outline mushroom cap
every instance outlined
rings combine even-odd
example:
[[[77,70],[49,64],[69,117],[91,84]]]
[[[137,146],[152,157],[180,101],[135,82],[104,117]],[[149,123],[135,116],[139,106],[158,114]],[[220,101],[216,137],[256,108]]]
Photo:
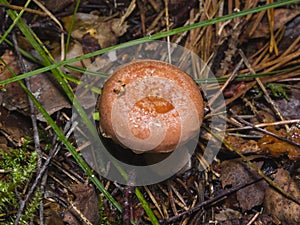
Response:
[[[166,153],[174,151],[178,146],[188,141],[198,133],[202,122],[204,109],[203,100],[199,88],[191,77],[183,71],[176,67],[163,61],[149,60],[140,60],[129,63],[118,68],[109,78],[103,86],[102,94],[99,96],[97,104],[100,114],[100,130],[104,137],[108,137],[120,145],[131,150],[136,153],[152,152],[153,153]]]

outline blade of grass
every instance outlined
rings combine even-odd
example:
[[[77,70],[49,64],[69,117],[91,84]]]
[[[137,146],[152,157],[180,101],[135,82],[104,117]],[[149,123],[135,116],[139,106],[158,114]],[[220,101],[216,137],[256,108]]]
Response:
[[[65,92],[68,98],[72,101],[74,106],[85,123],[91,131],[92,133],[95,137],[98,135],[96,130],[94,128],[93,130],[93,125],[87,116],[86,116],[84,111],[81,106],[75,98],[72,90],[70,86],[64,77],[64,75],[60,69],[61,68],[55,68],[51,70],[51,71],[58,82],[62,88]],[[43,44],[39,39],[32,31],[23,20],[18,20],[17,24],[19,28],[25,36],[26,38],[32,45],[40,55],[43,60],[45,65],[52,65],[54,61],[53,58],[46,48],[45,48]],[[7,10],[7,12],[12,19],[16,19],[16,12],[11,10]],[[0,0],[1,3],[7,3],[6,0]]]
[[[20,48],[19,49],[20,53],[27,58],[36,63],[40,65],[42,65],[42,63],[37,59],[29,53],[24,50]],[[4,40],[9,46],[13,47],[13,43],[9,40],[5,38]],[[0,35],[0,39],[1,38],[4,36]]]
[[[110,51],[132,46],[137,44],[141,44],[146,42],[163,38],[168,36],[177,34],[198,28],[203,27],[232,19],[250,14],[255,13],[272,8],[274,8],[291,4],[299,2],[299,0],[287,0],[285,1],[281,1],[266,5],[260,6],[255,8],[242,11],[220,17],[201,22],[186,26],[177,28],[149,36],[130,41],[109,47],[90,53],[80,56],[49,65],[27,73],[23,74],[24,77],[28,77],[48,71],[69,64],[82,60],[99,55],[103,54]],[[5,0],[0,0],[1,3],[7,4]],[[0,85],[2,84],[0,81]]]
[[[296,70],[300,68],[300,66],[294,66],[294,67],[278,70],[273,71],[265,73],[247,74],[243,74],[239,75],[234,79],[240,81],[249,79],[253,79],[257,77],[261,77],[280,74],[281,73],[290,72],[294,70]],[[101,74],[98,72],[88,71],[85,69],[83,69],[67,65],[66,68],[76,72],[86,73],[86,74],[94,76],[100,76],[104,78],[109,76],[107,75],[109,74]],[[0,80],[0,85],[5,85],[14,82],[22,80],[29,77],[27,72],[27,74],[23,74],[16,76],[18,77],[14,77],[1,81]],[[209,79],[211,78],[203,79],[195,79],[196,84],[197,83],[204,83],[202,82],[211,83],[220,82],[224,82],[229,78],[225,77],[217,77],[219,78],[215,78]],[[79,80],[69,75],[64,74],[64,78],[76,84],[80,84]]]
[[[95,185],[106,197],[121,213],[122,209],[119,205],[113,198],[105,189],[98,179],[94,176],[91,169],[86,163],[78,154],[74,148],[67,140],[63,133],[59,130],[58,126],[54,122],[48,114],[40,104],[38,109],[49,123],[52,128],[63,141],[63,142],[69,151],[77,162],[79,164]],[[56,68],[51,71],[71,101],[73,100],[73,106],[74,106],[94,137],[98,137],[98,133],[85,113],[85,112],[79,103],[74,97],[74,95],[62,72],[59,68]],[[39,39],[25,23],[21,19],[16,23],[25,36],[40,55],[46,65],[50,65],[53,63],[53,59],[51,55]],[[12,19],[16,19],[16,12],[11,10],[7,10],[9,15]],[[25,92],[29,95],[30,99],[33,96],[26,88]],[[32,101],[35,105],[38,103],[36,99]],[[24,88],[23,82],[19,81],[22,85],[20,85]],[[2,0],[0,1],[6,1]]]
[[[72,16],[72,21],[71,19],[70,27],[68,33],[65,47],[65,51],[64,60],[66,59],[67,51],[68,53],[71,37],[71,35],[73,28],[75,20],[75,16],[77,12],[81,1],[79,0],[77,0],[74,10],[74,12]]]
[[[121,207],[105,189],[98,179],[93,175],[92,171],[86,163],[78,154],[72,145],[68,142],[66,138],[62,132],[54,122],[44,108],[40,105],[36,99],[32,100],[35,105],[38,104],[36,107],[42,114],[49,123],[53,129],[61,139],[67,148],[75,159],[98,189],[104,194],[119,211],[122,211]],[[93,135],[97,136],[98,134],[96,130],[87,116],[81,106],[76,99],[73,99],[74,95],[69,85],[64,78],[62,71],[58,68],[56,68],[51,71],[71,101],[73,100],[73,104],[76,108],[81,117],[85,123],[89,128]],[[19,19],[16,23],[19,28],[28,40],[40,55],[46,65],[51,65],[53,62],[52,57],[48,51],[43,46],[41,42],[35,35],[32,31],[22,19]],[[17,18],[17,13],[12,10],[7,10],[8,15],[14,20]],[[31,99],[33,95],[29,91],[24,89]],[[5,0],[0,0],[1,3],[8,4]],[[24,88],[24,84],[20,81],[20,85]]]
[[[0,40],[0,44],[4,41],[9,34],[18,22],[22,16],[29,4],[30,4],[31,0],[28,0],[21,11],[20,12],[13,20],[13,22],[3,35]]]
[[[44,117],[48,123],[55,132],[57,134],[58,138],[66,147],[84,171],[89,177],[90,179],[95,185],[114,206],[121,212],[122,212],[122,208],[118,203],[108,192],[103,185],[99,180],[93,173],[93,172],[87,164],[68,140],[65,136],[63,132],[58,126],[45,109],[38,101],[35,97],[27,88],[23,82],[19,81],[20,86],[23,88],[26,93],[30,98],[35,106]],[[4,60],[0,59],[0,60],[5,66],[13,76],[17,76],[12,69],[8,66]]]
[[[152,224],[157,225],[159,225],[159,222],[154,214],[154,213],[150,207],[148,203],[138,188],[136,188],[135,191],[135,193],[137,197],[141,203]]]
[[[94,56],[113,50],[122,48],[140,43],[144,43],[148,41],[157,39],[189,30],[200,27],[206,26],[212,24],[230,19],[231,19],[230,16],[236,16],[231,18],[234,18],[240,16],[245,15],[267,9],[267,8],[278,7],[287,4],[296,2],[298,1],[289,0],[291,1],[279,2],[275,3],[271,5],[267,5],[265,8],[261,7],[249,10],[243,11],[242,12],[229,15],[223,17],[217,18],[210,20],[210,24],[207,20],[206,23],[204,23],[194,24],[190,26],[184,27],[179,28],[158,34],[151,37],[147,37],[139,39],[108,48],[95,52],[78,57],[70,60],[66,60],[60,63],[52,64],[48,65],[42,69],[48,69],[44,71],[52,70],[53,73],[57,71],[53,70],[62,65],[65,65],[75,60],[75,61]],[[62,80],[62,84],[64,84],[65,80],[63,78],[63,74],[58,73],[59,76],[60,74],[60,78],[57,78]],[[149,207],[150,211],[150,215],[152,213],[155,219],[156,219],[153,213]],[[68,86],[64,86],[64,89],[68,90]],[[46,63],[48,58],[46,56]],[[36,72],[39,70],[36,70],[32,72]],[[45,51],[40,52],[43,54],[44,52]],[[258,11],[253,11],[253,10],[257,10]],[[68,96],[68,92],[66,92]],[[29,74],[28,72],[27,75]],[[34,75],[36,74],[31,74]]]

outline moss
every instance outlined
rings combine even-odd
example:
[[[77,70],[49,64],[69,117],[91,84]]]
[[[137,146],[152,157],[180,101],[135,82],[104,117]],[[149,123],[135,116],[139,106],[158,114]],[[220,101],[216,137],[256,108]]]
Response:
[[[27,141],[21,149],[11,149],[8,153],[0,148],[0,167],[3,171],[3,175],[0,180],[0,224],[12,224],[16,215],[11,212],[15,212],[19,209],[19,204],[16,192],[21,193],[24,188],[24,185],[28,182],[31,177],[36,170],[37,160],[37,153],[35,152],[29,151],[29,146]],[[38,207],[40,198],[40,193],[37,191],[26,207],[26,209],[22,216],[20,224],[27,224],[31,217],[32,218],[34,213]]]

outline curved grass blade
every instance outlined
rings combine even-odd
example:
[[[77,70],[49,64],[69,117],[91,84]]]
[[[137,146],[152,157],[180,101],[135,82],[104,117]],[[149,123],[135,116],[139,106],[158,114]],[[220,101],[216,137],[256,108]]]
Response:
[[[49,65],[30,72],[24,74],[13,79],[9,79],[9,82],[13,82],[17,80],[22,79],[41,73],[69,64],[82,60],[99,55],[103,54],[110,51],[132,46],[138,44],[140,44],[154,40],[181,33],[206,26],[215,24],[219,22],[222,22],[239,17],[269,9],[287,5],[299,2],[299,0],[288,0],[284,1],[280,1],[250,9],[238,12],[220,17],[201,22],[186,26],[177,28],[149,36],[130,41],[109,47],[90,53],[80,56]],[[6,0],[0,0],[1,3],[7,4]],[[0,82],[0,86],[4,83]]]
[[[135,191],[135,193],[137,197],[141,203],[152,224],[155,225],[159,225],[159,222],[154,214],[154,213],[150,207],[148,203],[138,188],[136,188]]]
[[[20,86],[23,88],[26,93],[30,98],[35,106],[44,117],[48,123],[55,132],[56,133],[58,138],[66,147],[72,155],[76,161],[82,168],[87,175],[88,175],[90,179],[95,185],[104,195],[120,212],[122,212],[122,208],[118,203],[110,194],[99,180],[93,173],[93,172],[87,164],[68,140],[65,136],[63,132],[58,126],[48,113],[35,97],[27,88],[23,82],[19,81]],[[0,59],[2,63],[3,63],[13,76],[17,76],[16,75],[12,69],[1,59]]]

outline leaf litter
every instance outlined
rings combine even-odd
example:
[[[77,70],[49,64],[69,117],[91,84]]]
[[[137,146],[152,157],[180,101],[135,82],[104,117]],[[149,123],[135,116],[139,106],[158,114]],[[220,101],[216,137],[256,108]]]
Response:
[[[244,75],[243,81],[233,80],[224,91],[227,109],[248,120],[257,126],[262,126],[276,135],[299,144],[299,123],[291,120],[299,120],[299,64],[299,5],[293,5],[274,9],[274,18],[269,19],[266,12],[254,14],[209,26],[195,29],[189,32],[172,36],[171,40],[189,48],[210,64],[213,71],[218,77],[228,78],[234,69],[238,68],[238,76]],[[269,185],[241,159],[236,159],[237,155],[223,147],[215,162],[204,172],[199,171],[203,162],[200,156],[203,152],[201,147],[211,135],[203,131],[199,145],[191,161],[191,169],[174,177],[167,181],[141,189],[156,217],[164,224],[202,224],[212,221],[221,224],[249,224],[252,220],[261,224],[299,224],[299,205],[276,191]],[[199,8],[197,1],[190,1],[188,5],[176,0],[169,1],[170,23],[165,20],[165,2],[160,0],[149,0],[142,4],[138,3],[134,11],[122,20],[130,3],[118,2],[82,1],[75,17],[75,26],[71,34],[71,44],[66,58],[74,57],[122,42],[165,30],[167,25],[173,28],[186,24],[202,21],[229,13],[237,9],[242,10],[254,7],[266,1],[229,1],[224,4],[216,0],[201,3]],[[82,184],[86,181],[85,176],[71,157],[65,157],[67,153],[64,148],[55,158],[49,169],[44,198],[45,218],[46,224],[96,224],[100,221],[121,224],[129,218],[143,224],[150,223],[139,200],[124,187],[101,178],[101,182],[126,210],[123,214],[113,208],[107,200],[89,184]],[[248,127],[229,115],[227,119],[229,123],[226,139],[230,144],[247,156],[285,191],[299,200],[299,147]],[[1,105],[0,148],[7,150],[20,145],[22,138],[31,134],[30,129],[27,96],[17,83],[1,85],[0,100]],[[50,73],[30,77],[33,93],[62,128],[67,123],[70,113],[70,104]],[[269,83],[280,82],[288,87],[286,96],[274,95],[270,87],[266,89],[285,120],[281,121],[268,102],[257,85],[257,81],[247,77],[252,71],[243,64],[237,67],[240,58],[239,49],[243,50],[254,71],[267,74],[260,79],[267,88]],[[45,5],[63,22],[67,33],[75,5],[70,1],[46,1]],[[39,34],[46,30],[55,28],[51,35],[56,37],[59,33],[50,19],[39,20],[26,13],[24,17],[32,19],[32,28]],[[13,70],[17,75],[22,73],[11,47],[1,44],[1,57]],[[41,35],[42,40],[52,51],[56,60],[60,60],[60,43]],[[46,138],[56,143],[52,129],[48,127],[40,113],[35,109],[36,117],[40,120],[39,127],[46,131]],[[274,36],[278,50],[278,56],[269,50],[270,38],[270,24],[273,20]],[[73,66],[84,69],[96,58],[75,62]],[[13,76],[2,64],[0,82]],[[63,67],[65,74],[78,79],[82,74]],[[25,61],[32,71],[39,66]],[[124,205],[124,198],[129,200],[129,208]],[[95,5],[102,10],[91,12]],[[3,22],[3,27],[8,27],[8,20]],[[4,19],[5,12],[1,10],[0,15]],[[98,199],[99,195],[102,203],[100,209]],[[47,158],[47,151],[45,146],[43,150]],[[9,220],[9,214],[5,214],[5,219]],[[70,81],[73,88],[77,84]],[[267,72],[275,72],[268,76]]]

